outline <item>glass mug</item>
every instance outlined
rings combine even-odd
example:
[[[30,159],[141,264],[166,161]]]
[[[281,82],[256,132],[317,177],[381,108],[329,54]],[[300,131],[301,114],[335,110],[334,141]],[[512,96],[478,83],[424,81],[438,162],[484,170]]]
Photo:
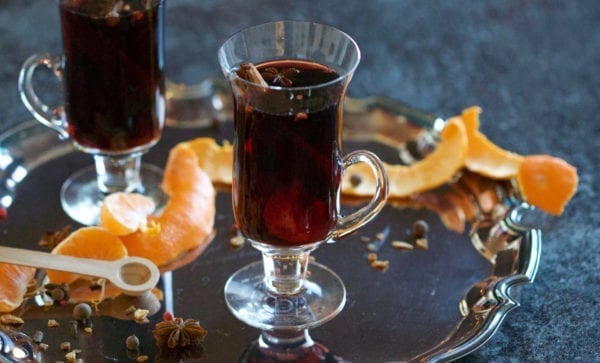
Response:
[[[226,302],[234,315],[249,325],[263,329],[305,329],[319,325],[337,315],[345,303],[345,288],[338,276],[325,266],[315,263],[308,264],[310,252],[323,243],[334,241],[354,231],[375,217],[386,203],[388,191],[385,169],[377,156],[366,150],[357,150],[342,157],[342,124],[343,102],[347,87],[360,58],[358,46],[348,35],[333,27],[308,22],[282,21],[251,27],[236,34],[226,41],[218,52],[220,64],[232,90],[234,103],[234,158],[232,192],[233,209],[237,227],[256,249],[262,252],[263,261],[242,268],[229,279],[225,287]],[[340,211],[341,174],[351,165],[362,162],[369,165],[376,176],[377,184],[373,198],[367,205],[349,215],[343,216]]]
[[[76,221],[88,225],[97,224],[100,203],[106,194],[119,191],[140,192],[153,198],[159,205],[164,197],[160,188],[163,173],[159,168],[141,163],[142,154],[159,141],[165,120],[164,27],[165,0],[99,0],[95,1],[57,0],[60,14],[64,55],[60,57],[45,55],[33,55],[23,64],[19,79],[19,91],[25,105],[37,120],[54,130],[64,139],[70,139],[79,150],[94,156],[95,166],[78,171],[65,182],[61,190],[61,202],[64,210]],[[65,103],[63,107],[52,109],[41,101],[34,91],[32,79],[37,68],[42,65],[52,70],[62,83]]]

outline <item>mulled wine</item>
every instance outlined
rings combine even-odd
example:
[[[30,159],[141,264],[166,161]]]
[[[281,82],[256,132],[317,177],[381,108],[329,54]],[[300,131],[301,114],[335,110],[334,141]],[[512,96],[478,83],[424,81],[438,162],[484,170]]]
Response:
[[[244,101],[235,100],[235,139],[238,144],[234,160],[233,206],[237,224],[245,236],[255,241],[275,245],[287,246],[302,245],[327,240],[335,228],[337,220],[337,197],[342,170],[341,142],[340,138],[341,112],[338,92],[333,92],[328,88],[319,89],[319,85],[326,84],[340,77],[332,68],[314,62],[294,60],[276,60],[257,64],[257,68],[265,81],[272,87],[249,91]],[[336,100],[332,102],[331,95],[336,94]]]
[[[163,18],[159,13],[164,12],[164,2],[153,0],[126,3],[112,0],[59,0],[65,62],[63,74],[66,116],[69,134],[79,146],[111,153],[126,152],[139,147],[146,147],[158,141],[164,122],[165,88],[164,83]]]

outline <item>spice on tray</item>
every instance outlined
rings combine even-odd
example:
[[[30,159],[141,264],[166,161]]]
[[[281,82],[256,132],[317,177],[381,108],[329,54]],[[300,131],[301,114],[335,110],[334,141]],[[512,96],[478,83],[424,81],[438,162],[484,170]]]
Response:
[[[24,323],[23,319],[17,316],[10,314],[3,314],[0,318],[0,324],[4,326],[8,326],[10,327],[17,328],[21,327]]]
[[[373,252],[372,252],[367,255],[367,258],[370,263],[377,260],[377,254]]]
[[[238,249],[244,246],[245,240],[245,239],[243,236],[239,235],[235,236],[230,238],[230,242],[229,244],[231,249]]]
[[[128,336],[125,341],[126,348],[129,350],[135,350],[139,349],[140,342],[138,337],[134,334],[129,336]]]
[[[162,348],[167,347],[171,349],[188,346],[199,345],[204,339],[207,333],[207,331],[200,325],[198,320],[190,319],[183,319],[179,317],[175,317],[171,320],[164,320],[156,324],[153,334],[158,346]]]
[[[426,237],[429,230],[429,226],[427,222],[423,220],[418,220],[413,223],[412,228],[412,232],[414,237],[417,238],[421,238]]]
[[[42,331],[36,330],[32,336],[32,341],[37,344],[39,344],[43,341],[43,337],[44,335]]]
[[[374,260],[370,262],[371,267],[377,270],[384,272],[389,268],[389,260]]]
[[[403,241],[392,241],[391,244],[392,247],[397,250],[409,251],[414,249],[414,246],[411,244],[407,242]]]
[[[414,239],[414,244],[417,249],[428,250],[428,238],[429,226],[426,221],[422,220],[418,220],[413,223],[412,230],[412,236]]]
[[[73,228],[71,225],[67,225],[56,231],[48,231],[43,234],[38,243],[40,247],[48,248],[52,249],[67,237],[68,237],[73,230]]]
[[[60,343],[60,349],[64,351],[70,351],[71,349],[71,343],[67,341]]]
[[[89,304],[85,303],[79,303],[74,306],[73,311],[73,318],[79,321],[84,321],[91,317],[92,311],[92,310]]]
[[[81,350],[77,349],[74,350],[69,352],[65,354],[65,359],[67,362],[74,363],[78,361],[77,356],[80,352],[81,354]]]
[[[69,292],[69,287],[65,284],[59,284],[49,283],[43,286],[46,294],[50,297],[55,305],[62,305],[67,303],[70,297]]]
[[[124,311],[124,312],[126,316],[130,316],[131,315],[137,310],[135,306],[131,305]]]
[[[149,314],[149,310],[145,309],[136,309],[133,313],[133,315],[134,321],[141,324],[142,323],[147,323],[149,322],[148,318],[147,318]]]
[[[427,250],[428,248],[428,242],[427,238],[417,238],[415,241],[415,247],[418,249]]]

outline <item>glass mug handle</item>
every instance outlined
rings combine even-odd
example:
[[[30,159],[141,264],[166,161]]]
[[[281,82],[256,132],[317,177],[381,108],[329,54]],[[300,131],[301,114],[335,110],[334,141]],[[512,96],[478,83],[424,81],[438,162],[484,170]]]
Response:
[[[42,55],[36,54],[28,58],[24,63],[20,71],[18,82],[18,87],[21,98],[26,107],[38,121],[56,131],[62,139],[67,139],[69,136],[66,125],[66,122],[63,117],[63,107],[58,107],[53,109],[41,101],[33,89],[32,80],[34,74],[38,66],[44,66],[51,70],[61,81],[62,77],[62,57],[51,57],[46,54]]]
[[[364,150],[359,150],[348,153],[343,159],[343,169],[345,173],[347,168],[354,164],[361,163],[366,163],[374,174],[376,183],[375,187],[376,189],[374,195],[367,205],[349,215],[340,217],[338,225],[332,236],[334,240],[345,236],[351,233],[368,222],[376,216],[385,205],[389,194],[388,178],[383,165],[379,158],[372,152]]]

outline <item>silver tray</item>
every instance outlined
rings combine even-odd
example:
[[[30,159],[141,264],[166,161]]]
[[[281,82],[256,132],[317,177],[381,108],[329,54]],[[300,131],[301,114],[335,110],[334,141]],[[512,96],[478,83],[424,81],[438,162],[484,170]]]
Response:
[[[494,181],[464,172],[448,185],[410,199],[390,201],[380,216],[360,231],[332,245],[323,246],[314,253],[317,261],[333,269],[344,281],[348,294],[347,304],[339,316],[330,322],[311,331],[311,336],[344,360],[355,362],[422,361],[447,361],[457,359],[479,348],[497,331],[508,312],[518,306],[516,285],[533,282],[540,257],[541,231],[531,227],[536,211],[521,201],[509,182]],[[229,246],[233,221],[228,191],[220,191],[217,197],[216,236],[206,251],[192,262],[163,275],[160,285],[165,297],[159,312],[151,316],[149,324],[136,324],[101,309],[93,315],[93,334],[74,334],[67,323],[72,319],[70,306],[54,308],[47,312],[29,300],[18,312],[26,321],[23,331],[30,335],[37,330],[44,331],[49,348],[44,354],[44,361],[64,360],[64,352],[58,348],[61,341],[70,341],[72,348],[81,349],[80,357],[87,361],[130,361],[124,343],[127,336],[135,333],[141,340],[140,352],[161,361],[178,361],[179,357],[166,357],[158,352],[151,331],[166,309],[178,316],[198,319],[208,331],[202,354],[191,354],[184,361],[217,362],[235,362],[261,332],[242,324],[227,311],[222,292],[226,279],[241,266],[259,259],[259,254],[248,246],[233,251]],[[38,241],[45,232],[57,230],[66,225],[78,226],[62,212],[58,198],[61,184],[73,171],[92,163],[91,157],[76,151],[68,142],[62,141],[51,131],[34,121],[28,121],[0,134],[0,205],[7,209],[7,217],[0,225],[0,244],[39,250]],[[374,97],[366,99],[348,99],[345,108],[345,150],[368,147],[388,162],[409,162],[426,154],[428,147],[435,147],[435,135],[443,121],[390,100]],[[209,80],[195,87],[169,84],[169,123],[159,144],[144,157],[145,162],[164,167],[169,149],[178,142],[201,136],[210,136],[222,141],[231,139],[230,107],[227,90],[221,81]],[[409,240],[411,225],[417,220],[426,220],[430,227],[428,249],[403,252],[391,248],[391,240]],[[379,258],[391,261],[385,273],[372,268],[365,257],[372,247],[377,247]],[[47,319],[57,319],[62,325],[49,333]],[[494,201],[492,207],[480,202],[482,194]],[[346,199],[345,208],[351,208],[361,200]],[[383,236],[381,243],[365,243],[366,239],[375,241]]]

